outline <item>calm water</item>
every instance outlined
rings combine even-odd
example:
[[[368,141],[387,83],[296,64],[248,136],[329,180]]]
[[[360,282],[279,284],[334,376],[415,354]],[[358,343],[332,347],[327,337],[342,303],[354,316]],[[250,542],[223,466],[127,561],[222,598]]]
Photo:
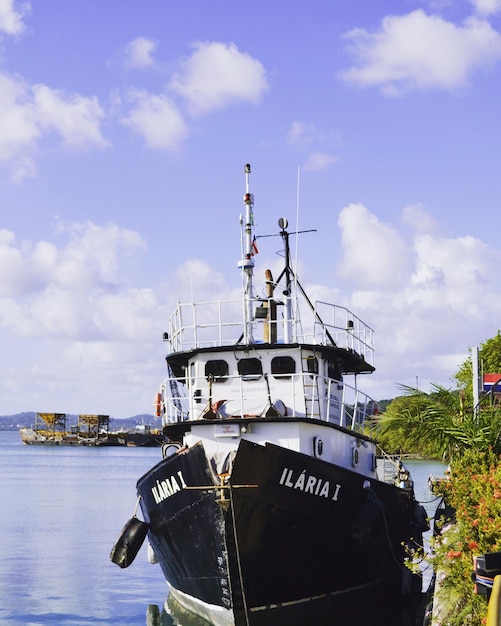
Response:
[[[164,605],[166,588],[159,566],[148,563],[145,544],[134,562],[128,569],[122,570],[110,561],[109,553],[124,524],[132,515],[136,502],[135,485],[137,478],[160,458],[160,450],[156,448],[111,448],[35,447],[22,445],[18,432],[0,432],[0,624],[5,625],[46,625],[75,626],[93,624],[145,624],[149,604]],[[162,625],[174,622],[162,620]]]
[[[160,459],[160,450],[156,448],[109,448],[35,447],[22,445],[18,432],[0,432],[0,624],[5,625],[42,626],[53,625],[66,626],[122,624],[152,626],[170,626],[175,623],[166,615],[155,615],[155,606],[163,607],[166,596],[166,586],[159,566],[148,563],[145,543],[132,565],[123,571],[109,560],[109,553],[122,527],[131,516],[136,503],[135,486],[138,477]],[[442,474],[444,467],[438,463],[413,461],[408,464],[415,480],[418,499],[423,502],[433,499],[426,486],[429,473]],[[432,513],[437,503],[427,503],[426,508]]]

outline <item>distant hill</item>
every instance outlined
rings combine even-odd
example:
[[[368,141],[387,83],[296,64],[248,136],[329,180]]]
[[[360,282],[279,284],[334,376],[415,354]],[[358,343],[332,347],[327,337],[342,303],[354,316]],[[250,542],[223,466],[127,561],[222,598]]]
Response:
[[[149,414],[143,414],[125,418],[116,418],[110,417],[110,429],[114,430],[118,430],[122,428],[131,429],[138,425],[144,424],[157,428],[161,426],[161,420]],[[0,416],[0,430],[16,430],[23,427],[34,427],[36,412],[24,412],[12,415],[4,416]],[[67,414],[66,424],[68,428],[77,424],[78,420],[78,415]]]

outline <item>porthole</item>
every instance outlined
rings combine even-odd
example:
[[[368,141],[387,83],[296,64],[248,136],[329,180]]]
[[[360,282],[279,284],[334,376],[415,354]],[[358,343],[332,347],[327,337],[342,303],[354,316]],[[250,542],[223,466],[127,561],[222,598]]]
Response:
[[[353,448],[352,453],[352,466],[355,467],[358,465],[359,461],[359,452],[357,448]]]
[[[313,452],[315,457],[318,458],[322,456],[324,451],[324,443],[322,439],[318,437],[314,437],[313,442]]]

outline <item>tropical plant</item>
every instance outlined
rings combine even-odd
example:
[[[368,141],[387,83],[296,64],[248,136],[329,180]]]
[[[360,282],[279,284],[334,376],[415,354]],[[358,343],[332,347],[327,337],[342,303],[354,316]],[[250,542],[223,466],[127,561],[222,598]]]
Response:
[[[435,383],[430,394],[410,387],[403,387],[406,394],[407,401],[400,400],[393,409],[394,402],[390,404],[386,412],[382,415],[378,428],[378,435],[387,443],[395,440],[398,435],[402,438],[402,446],[409,450],[420,450],[423,454],[439,457],[448,462],[470,448],[479,451],[493,450],[497,454],[501,453],[501,409],[491,406],[484,407],[480,410],[476,410],[466,401],[463,393],[448,389]]]
[[[434,600],[440,607],[439,623],[451,626],[479,626],[486,623],[487,604],[484,598],[475,594],[471,576],[474,556],[491,552],[501,552],[501,407],[494,402],[492,394],[481,398],[479,406],[473,406],[473,389],[472,360],[470,356],[460,367],[455,377],[459,387],[456,391],[434,384],[429,394],[410,387],[403,387],[405,394],[392,402],[381,417],[378,427],[380,437],[394,443],[399,436],[403,446],[409,450],[431,451],[450,463],[451,472],[448,480],[441,483],[438,490],[455,512],[455,522],[439,530],[432,542],[432,549],[427,557],[441,581]],[[480,357],[483,373],[501,373],[501,331],[497,335],[481,344]]]
[[[484,373],[497,373],[501,372],[501,331],[498,330],[496,336],[486,340],[479,345],[479,359],[481,364],[481,368]],[[472,397],[472,380],[473,382],[471,347],[469,350],[470,354],[466,360],[461,364],[454,376],[459,388],[468,396]]]
[[[487,604],[484,598],[475,594],[471,574],[473,570],[473,557],[482,554],[501,551],[501,467],[499,456],[490,450],[480,452],[472,449],[457,457],[451,465],[450,479],[441,483],[437,489],[449,504],[454,508],[456,520],[454,524],[444,527],[441,534],[436,535],[432,543],[431,563],[440,579],[434,602],[440,607],[440,622],[451,626],[478,625],[485,624]]]
[[[416,394],[412,388],[406,387],[401,387],[405,395],[398,396],[389,403],[383,413],[379,415],[370,434],[375,437],[386,452],[393,454],[416,454],[421,456],[430,457],[436,456],[436,452],[433,446],[424,445],[422,441],[416,442],[413,432],[414,427],[421,412],[425,407],[428,400],[426,394]]]

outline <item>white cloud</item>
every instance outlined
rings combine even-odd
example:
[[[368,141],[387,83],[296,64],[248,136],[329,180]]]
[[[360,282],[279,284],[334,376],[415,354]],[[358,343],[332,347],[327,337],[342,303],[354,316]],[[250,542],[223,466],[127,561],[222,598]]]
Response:
[[[35,108],[27,86],[23,81],[18,78],[9,76],[5,74],[0,74],[0,109],[3,113],[0,117],[0,161],[8,161],[24,150],[32,148],[41,135],[41,131],[37,123]]]
[[[240,52],[234,44],[226,44],[215,42],[193,43],[194,52],[188,57],[179,61],[164,93],[151,93],[144,90],[130,90],[124,99],[131,107],[121,118],[121,122],[143,138],[146,148],[157,150],[177,150],[189,135],[190,130],[185,118],[185,113],[198,114],[206,113],[226,107],[237,102],[258,102],[263,92],[268,87],[264,69],[261,63],[246,53]],[[155,42],[144,38],[138,38],[129,44],[127,57],[129,66],[153,66],[152,54],[156,48]],[[122,106],[122,98],[118,97],[116,103],[118,107]]]
[[[488,22],[474,17],[468,18],[461,27],[434,15],[427,15],[423,10],[417,10],[403,16],[389,16],[384,19],[378,32],[370,33],[362,29],[353,30],[346,35],[359,61],[357,65],[341,73],[340,77],[347,81],[363,86],[379,86],[384,93],[393,95],[416,89],[455,89],[465,86],[476,69],[489,67],[501,59],[501,35],[492,28]]]
[[[327,169],[339,160],[334,156],[326,152],[318,151],[310,154],[304,163],[303,168],[307,171],[321,171]]]
[[[501,264],[501,253],[472,236],[449,238],[440,233],[437,225],[420,206],[415,213],[404,208],[406,226],[417,226],[410,234],[380,220],[362,205],[350,205],[342,210],[339,220],[342,235],[343,257],[337,269],[345,284],[353,287],[346,304],[376,329],[376,343],[378,347],[376,397],[381,397],[381,386],[388,389],[396,383],[415,384],[416,375],[449,386],[452,376],[467,355],[468,347],[495,335],[501,318],[501,292],[493,269]],[[414,220],[419,213],[424,220],[420,223]]]
[[[181,143],[189,134],[189,130],[178,107],[168,96],[151,94],[145,91],[135,90],[128,94],[129,101],[133,104],[128,113],[121,120],[123,124],[142,137],[146,146],[151,149],[162,150],[170,150],[177,149]]]
[[[265,69],[261,63],[245,52],[240,52],[234,44],[227,44],[216,42],[200,42],[193,45],[194,51],[191,56],[183,60],[179,71],[174,74],[169,84],[171,90],[185,99],[191,112],[195,114],[202,114],[225,107],[236,102],[245,102],[258,103],[268,86]]]
[[[153,56],[158,46],[157,42],[151,39],[144,37],[138,37],[127,44],[124,53],[124,63],[126,67],[133,68],[143,68],[152,67],[156,64]]]
[[[469,0],[471,4],[478,14],[485,16],[495,14],[501,12],[501,0]]]
[[[314,124],[301,121],[294,121],[287,133],[287,142],[292,145],[307,145],[318,142],[323,140],[323,134]]]
[[[11,168],[11,178],[14,183],[19,184],[25,179],[35,177],[37,173],[37,168],[34,160],[30,156],[24,155],[16,159]]]
[[[294,121],[287,132],[286,136],[286,140],[289,145],[296,149],[304,152],[312,150],[315,145],[321,144],[325,144],[329,138],[329,134],[322,131],[314,124],[302,121]],[[302,167],[307,171],[321,171],[326,169],[338,161],[337,157],[324,150],[316,150],[309,153],[303,163]]]
[[[146,245],[143,240],[136,232],[121,228],[114,224],[99,226],[90,221],[71,223],[59,222],[59,229],[61,233],[68,233],[71,239],[59,255],[59,262],[57,266],[51,273],[51,279],[58,285],[65,288],[114,285],[119,283],[119,270],[127,257],[144,252]]]
[[[16,0],[0,0],[0,31],[8,35],[20,35],[26,27],[22,19],[30,12],[31,6],[29,2],[16,2]]]
[[[413,205],[409,205],[404,208],[402,212],[402,221],[404,224],[409,226],[414,230],[418,232],[431,232],[435,230],[437,226],[436,221],[433,216],[428,213],[421,204],[417,204]]]
[[[187,262],[181,275],[171,277],[168,291],[161,287],[131,286],[131,271],[135,270],[145,249],[145,243],[137,233],[112,224],[101,226],[91,222],[75,223],[60,222],[57,241],[20,242],[13,231],[0,230],[0,334],[5,375],[0,378],[0,393],[14,393],[29,383],[29,395],[19,393],[18,410],[27,410],[26,402],[36,403],[35,410],[49,409],[70,412],[107,412],[110,405],[116,416],[127,417],[135,413],[151,411],[150,399],[162,376],[161,364],[163,355],[161,335],[167,321],[166,300],[170,311],[179,293],[171,294],[171,285],[179,282],[187,290],[186,273],[193,273],[195,284],[203,290],[223,286],[222,277],[199,262]],[[109,403],[113,393],[120,397],[120,402]],[[64,397],[64,406],[59,407],[60,397]]]
[[[143,252],[145,248],[144,242],[137,233],[119,227],[113,224],[101,226],[88,221],[81,223],[59,223],[60,236],[68,238],[66,245],[59,249],[52,243],[45,241],[19,243],[13,232],[5,230],[0,231],[0,295],[8,297],[19,296],[28,296],[55,289],[79,290],[91,288],[105,288],[119,284],[119,268],[128,256]]]
[[[104,114],[96,99],[84,97],[77,94],[69,95],[41,84],[31,87],[19,77],[0,73],[0,109],[3,113],[0,117],[0,161],[8,164],[11,168],[13,178],[18,181],[27,176],[32,176],[36,172],[35,157],[41,141],[50,134],[54,132],[60,136],[65,147],[93,147],[104,148],[107,144],[101,133],[100,126]]]
[[[412,291],[415,295],[416,299],[421,300],[426,297],[439,297],[444,301],[454,305],[459,304],[463,307],[469,307],[470,295],[479,288],[482,289],[489,281],[489,262],[494,260],[488,247],[478,240],[470,236],[453,239],[442,238],[430,235],[419,235],[415,241],[416,263],[410,282],[413,286]],[[479,302],[475,298],[471,303],[474,307],[478,307]]]
[[[119,115],[121,123],[143,138],[146,148],[157,150],[177,150],[190,133],[183,110],[174,100],[178,97],[191,113],[205,113],[239,102],[258,102],[267,86],[265,71],[260,62],[237,49],[235,45],[213,42],[195,44],[193,54],[178,64],[179,70],[174,73],[165,93],[154,94],[145,90],[131,89],[122,98],[117,92],[111,97],[112,107],[119,110],[126,102],[127,110]],[[20,77],[0,72],[0,162],[8,165],[13,180],[19,182],[36,174],[36,159],[43,140],[54,133],[60,137],[65,148],[104,148],[109,145],[100,128],[106,114],[96,97],[89,97],[52,88],[44,84],[30,85]],[[155,63],[153,57],[157,44],[151,39],[139,37],[129,43],[125,51],[125,63],[130,67],[152,67]],[[4,1],[0,8],[11,15],[12,4]]]
[[[401,239],[397,230],[389,224],[383,223],[373,214],[361,204],[352,204],[342,209],[339,215],[338,224],[342,232],[342,239],[343,259],[338,269],[344,280],[350,279],[355,286],[366,289],[386,289],[390,284],[394,290],[405,283],[411,259],[408,248]]]
[[[19,243],[14,233],[6,230],[0,231],[0,334],[4,358],[3,367],[5,374],[0,381],[0,392],[19,396],[17,411],[26,410],[26,402],[32,403],[28,409],[42,410],[46,407],[65,412],[107,412],[110,405],[116,416],[128,417],[132,414],[151,410],[150,397],[161,375],[158,368],[161,357],[159,332],[167,316],[159,299],[160,289],[131,286],[130,269],[136,266],[145,249],[145,243],[137,233],[112,224],[100,226],[90,222],[79,223],[61,223],[59,237],[64,243],[60,245],[46,241]],[[120,397],[120,403],[109,403],[113,393]],[[29,384],[29,395],[15,392],[24,390]]]
[[[68,146],[81,148],[90,146],[102,148],[108,145],[101,133],[100,126],[104,113],[95,97],[86,97],[76,94],[69,95],[41,84],[32,86],[37,123],[45,130],[54,130],[62,137],[64,144]]]

